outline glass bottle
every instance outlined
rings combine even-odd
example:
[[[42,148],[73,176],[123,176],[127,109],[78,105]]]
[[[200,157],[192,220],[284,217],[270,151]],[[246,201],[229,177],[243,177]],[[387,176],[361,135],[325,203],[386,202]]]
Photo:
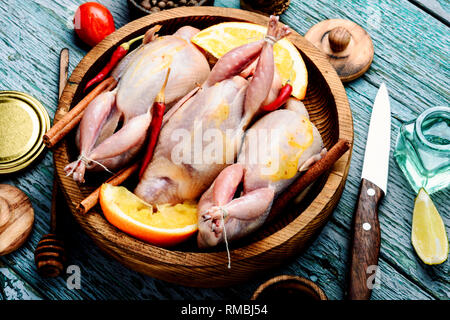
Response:
[[[413,189],[417,192],[423,187],[429,194],[447,188],[450,184],[450,107],[435,107],[429,109],[424,112],[414,121],[403,124],[400,129],[394,154],[396,161]]]

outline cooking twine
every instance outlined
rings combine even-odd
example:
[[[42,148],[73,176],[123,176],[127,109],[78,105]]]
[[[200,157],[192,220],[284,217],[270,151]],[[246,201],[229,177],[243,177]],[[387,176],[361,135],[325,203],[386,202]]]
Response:
[[[229,248],[228,243],[226,230],[224,218],[228,215],[228,212],[222,207],[220,207],[222,213],[221,218],[223,226],[224,235],[224,239],[227,253],[228,263],[228,269],[232,268],[231,267],[231,261]]]
[[[87,166],[90,162],[92,162],[98,165],[104,169],[106,171],[112,174],[115,174],[110,170],[106,167],[106,166],[99,162],[95,160],[89,158],[81,154],[80,155],[77,160],[77,163],[66,176],[70,176],[75,171],[78,166],[79,163],[82,162]]]
[[[264,40],[270,44],[273,45],[277,42],[277,39],[273,36],[269,35],[265,35]]]

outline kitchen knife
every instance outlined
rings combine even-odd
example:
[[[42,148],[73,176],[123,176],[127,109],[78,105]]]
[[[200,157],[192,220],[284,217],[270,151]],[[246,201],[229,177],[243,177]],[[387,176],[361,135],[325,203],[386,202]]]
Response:
[[[380,246],[380,229],[378,217],[378,209],[380,202],[386,193],[388,173],[390,146],[391,119],[389,98],[387,89],[384,82],[380,87],[376,96],[371,116],[365,152],[358,199],[355,209],[353,221],[353,239],[351,253],[351,261],[349,279],[348,298],[352,300],[366,300],[370,299],[376,273]]]

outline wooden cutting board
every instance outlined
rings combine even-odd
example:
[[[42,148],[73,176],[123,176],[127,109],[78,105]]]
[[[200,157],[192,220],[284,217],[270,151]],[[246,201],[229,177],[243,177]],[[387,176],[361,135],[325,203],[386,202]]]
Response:
[[[0,184],[0,256],[10,253],[20,247],[28,237],[32,229],[34,221],[34,212],[30,200],[22,191],[15,187],[4,184]]]

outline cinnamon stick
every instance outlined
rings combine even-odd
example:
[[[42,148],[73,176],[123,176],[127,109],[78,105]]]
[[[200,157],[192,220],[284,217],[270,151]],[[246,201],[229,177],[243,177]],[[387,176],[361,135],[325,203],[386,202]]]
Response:
[[[318,161],[304,173],[286,190],[276,199],[266,220],[268,221],[284,210],[290,201],[293,199],[302,191],[323,174],[333,167],[334,163],[350,148],[350,142],[346,140],[340,139],[327,153],[322,159]]]
[[[68,112],[57,122],[49,129],[43,137],[43,141],[47,147],[51,148],[57,143],[65,136],[81,121],[82,117],[84,111],[92,100],[105,90],[109,90],[115,86],[117,82],[113,77],[109,77],[102,82],[79,102],[77,105]]]
[[[116,174],[105,182],[115,186],[119,185],[131,176],[135,172],[137,171],[140,166],[140,160],[129,167],[123,169]],[[99,196],[100,191],[100,187],[99,187],[79,204],[76,209],[78,214],[84,214],[88,212],[97,204]]]

